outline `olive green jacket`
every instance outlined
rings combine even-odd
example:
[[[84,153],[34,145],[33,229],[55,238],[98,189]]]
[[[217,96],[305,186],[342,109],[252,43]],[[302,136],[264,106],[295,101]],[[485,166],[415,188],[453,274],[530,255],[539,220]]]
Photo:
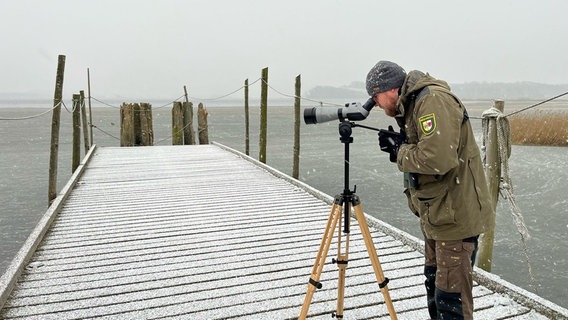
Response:
[[[451,93],[448,84],[419,71],[411,71],[407,76],[401,90],[398,102],[398,115],[395,117],[400,127],[406,132],[408,142],[400,147],[397,157],[398,169],[417,178],[417,185],[412,186],[405,185],[411,210],[420,217],[422,231],[428,239],[441,240],[458,240],[481,234],[490,227],[490,222],[494,215],[480,154],[465,108],[459,99]]]

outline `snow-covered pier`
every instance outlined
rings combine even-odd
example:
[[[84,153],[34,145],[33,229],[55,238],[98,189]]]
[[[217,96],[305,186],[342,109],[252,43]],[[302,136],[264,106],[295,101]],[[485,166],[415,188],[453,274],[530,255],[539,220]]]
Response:
[[[308,281],[330,210],[331,197],[228,148],[216,145],[119,148],[93,148],[44,216],[0,281],[0,319],[294,319],[299,315]],[[386,277],[390,279],[389,288],[398,319],[420,320],[428,318],[423,277],[423,257],[419,240],[368,216],[371,233]],[[475,319],[568,319],[567,310],[478,269],[475,290]],[[344,315],[346,319],[390,319],[357,225],[354,220],[351,233],[349,265],[347,269]],[[337,290],[337,266],[330,262],[336,254],[334,241],[321,277],[323,288],[316,292],[309,309],[309,318],[329,319],[336,306]]]

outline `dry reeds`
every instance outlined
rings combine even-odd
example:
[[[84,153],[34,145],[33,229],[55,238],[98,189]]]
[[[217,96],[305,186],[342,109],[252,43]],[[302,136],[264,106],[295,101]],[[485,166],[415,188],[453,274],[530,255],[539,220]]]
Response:
[[[524,145],[559,146],[568,146],[568,112],[564,111],[551,110],[545,111],[540,110],[521,113],[509,117],[509,121],[511,130],[511,141],[513,144]]]

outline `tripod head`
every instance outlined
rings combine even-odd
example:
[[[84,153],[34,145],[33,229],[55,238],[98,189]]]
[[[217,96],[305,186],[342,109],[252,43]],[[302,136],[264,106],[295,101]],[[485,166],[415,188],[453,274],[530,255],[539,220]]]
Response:
[[[339,127],[340,141],[343,143],[351,143],[353,142],[353,138],[351,137],[352,131],[352,127],[356,125],[354,124],[356,123],[352,122],[344,121],[346,122],[341,122],[339,123]]]

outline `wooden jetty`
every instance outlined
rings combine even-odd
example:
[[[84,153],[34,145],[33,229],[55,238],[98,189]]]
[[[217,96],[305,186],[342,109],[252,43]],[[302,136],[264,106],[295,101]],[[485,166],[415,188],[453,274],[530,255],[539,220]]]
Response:
[[[0,281],[0,319],[295,319],[299,314],[312,268],[330,210],[331,197],[244,155],[217,144],[208,145],[114,148],[92,148],[71,179],[52,204]],[[390,278],[389,289],[399,319],[427,319],[425,291],[423,287],[423,259],[420,240],[368,216],[371,232],[385,275]],[[568,319],[567,310],[482,271],[477,269],[475,289],[475,319]],[[353,223],[345,292],[345,319],[390,319],[377,284],[358,227]],[[308,316],[314,319],[328,319],[334,310],[337,293],[337,270],[330,257],[321,278],[324,287],[315,293]],[[335,257],[334,243],[329,255]]]

